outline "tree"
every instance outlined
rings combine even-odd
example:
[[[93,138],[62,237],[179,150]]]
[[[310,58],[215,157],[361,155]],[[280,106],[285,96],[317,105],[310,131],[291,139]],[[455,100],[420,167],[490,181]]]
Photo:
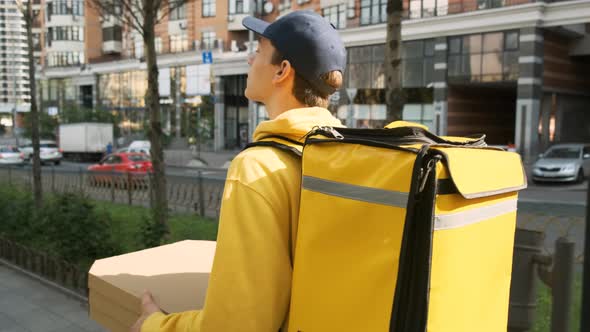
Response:
[[[33,25],[39,13],[38,11],[33,11],[32,4],[33,0],[29,0],[25,3],[21,0],[16,0],[17,5],[25,20],[27,34],[29,75],[30,93],[30,102],[31,106],[30,110],[31,126],[31,139],[33,147],[33,187],[34,199],[36,207],[40,209],[42,205],[42,192],[41,173],[40,150],[39,113],[37,109],[34,52],[33,34],[32,31]]]
[[[386,47],[385,61],[386,91],[387,117],[388,122],[397,120],[401,120],[403,107],[405,102],[405,94],[402,88],[401,61],[401,51],[402,47],[401,32],[401,24],[403,13],[403,4],[402,0],[387,0],[387,24]]]
[[[132,29],[139,33],[143,39],[145,59],[147,65],[148,79],[148,85],[146,93],[146,109],[149,114],[149,124],[148,136],[151,143],[151,155],[153,167],[153,189],[154,194],[152,208],[154,221],[164,228],[164,234],[168,233],[167,223],[168,213],[168,205],[162,141],[162,128],[160,110],[158,84],[158,69],[155,45],[155,26],[172,11],[185,4],[187,0],[89,0],[90,4],[104,20],[113,19],[119,20],[124,26]]]

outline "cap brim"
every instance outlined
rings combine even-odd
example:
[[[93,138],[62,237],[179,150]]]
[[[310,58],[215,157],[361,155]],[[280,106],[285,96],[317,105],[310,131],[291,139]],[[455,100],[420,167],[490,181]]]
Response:
[[[250,16],[246,16],[242,21],[243,26],[252,31],[263,36],[266,29],[270,24],[270,23],[264,21]]]

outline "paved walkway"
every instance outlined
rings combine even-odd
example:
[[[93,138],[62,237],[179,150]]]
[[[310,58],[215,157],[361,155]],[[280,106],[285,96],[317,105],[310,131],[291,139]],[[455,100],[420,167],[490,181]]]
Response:
[[[0,261],[0,332],[101,332],[106,331],[88,317],[87,307],[79,301],[67,296],[60,292],[24,274],[4,265]]]

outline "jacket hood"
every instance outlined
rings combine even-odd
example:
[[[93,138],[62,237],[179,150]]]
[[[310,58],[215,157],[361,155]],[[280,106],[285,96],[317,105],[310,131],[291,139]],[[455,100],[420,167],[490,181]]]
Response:
[[[342,123],[331,114],[327,109],[319,107],[309,107],[289,110],[281,114],[273,120],[261,122],[256,129],[253,136],[255,142],[269,135],[279,135],[294,140],[302,142],[305,135],[317,126],[322,126],[343,127]]]

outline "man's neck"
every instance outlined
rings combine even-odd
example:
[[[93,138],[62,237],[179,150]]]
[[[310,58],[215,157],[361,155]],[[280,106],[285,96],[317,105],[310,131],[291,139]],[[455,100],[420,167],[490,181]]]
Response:
[[[265,105],[269,117],[272,121],[274,119],[283,113],[290,110],[295,109],[309,107],[296,100],[292,93],[287,95],[276,95],[270,98]]]

